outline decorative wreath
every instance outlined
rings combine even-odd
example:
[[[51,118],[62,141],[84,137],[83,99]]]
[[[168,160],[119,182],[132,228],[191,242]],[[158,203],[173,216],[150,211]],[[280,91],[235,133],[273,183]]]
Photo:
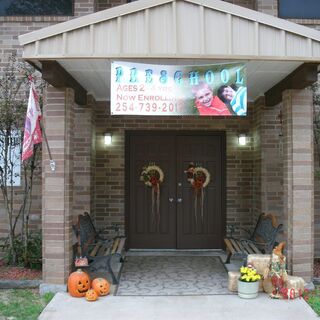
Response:
[[[164,178],[164,174],[161,168],[160,167],[153,164],[143,167],[143,169],[140,176],[140,180],[143,181],[144,181],[145,185],[151,187],[156,188],[163,182]]]
[[[207,187],[210,181],[210,174],[208,170],[200,166],[196,166],[192,163],[191,162],[187,170],[185,171],[187,175],[187,179],[191,184],[195,190],[198,190]]]

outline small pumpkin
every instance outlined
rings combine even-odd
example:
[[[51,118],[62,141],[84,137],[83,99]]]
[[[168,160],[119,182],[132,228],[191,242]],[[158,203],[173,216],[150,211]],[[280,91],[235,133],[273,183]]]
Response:
[[[110,285],[108,281],[106,279],[102,278],[97,278],[92,281],[92,287],[99,296],[104,296],[109,294],[110,292]]]
[[[96,301],[98,299],[98,295],[95,290],[91,289],[90,289],[86,292],[85,296],[87,301]]]
[[[70,274],[69,278],[68,279],[68,291],[71,296],[76,297],[83,297],[87,294],[86,293],[90,288],[90,279],[87,273],[83,272],[80,268],[78,270]]]

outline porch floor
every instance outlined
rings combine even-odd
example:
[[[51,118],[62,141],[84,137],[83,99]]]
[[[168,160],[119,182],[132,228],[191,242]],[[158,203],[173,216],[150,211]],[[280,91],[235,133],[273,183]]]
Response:
[[[216,256],[182,255],[151,255],[149,256],[127,256],[123,265],[120,278],[119,285],[116,291],[116,295],[125,296],[135,296],[192,295],[231,294],[228,290],[228,277],[227,272],[220,258]]]
[[[226,253],[221,250],[129,250],[126,254],[126,258],[135,257],[177,257],[179,260],[179,257],[218,257],[223,263],[226,258]],[[119,263],[117,259],[112,259],[112,267],[115,273],[115,275],[120,281],[120,286],[111,285],[111,294],[128,295],[136,295],[141,296],[144,294],[135,294],[132,290],[132,285],[127,283],[123,286],[121,282],[122,279],[127,278],[128,273],[123,274],[123,264]],[[199,263],[192,266],[187,270],[185,275],[181,274],[181,266],[175,267],[175,265],[169,265],[170,271],[167,276],[173,281],[179,274],[183,277],[185,276],[187,281],[190,276],[187,272],[193,272],[194,275],[197,271],[197,268],[206,269],[203,271],[208,271],[205,261],[202,266],[201,261],[199,266]],[[111,282],[110,276],[106,273],[104,265],[99,265],[99,262],[89,273],[91,278],[102,277],[106,278]],[[159,268],[153,268],[153,270],[147,270],[148,274],[145,277],[149,276],[150,280],[148,285],[151,289],[157,287],[158,274],[163,271]],[[193,290],[194,294],[197,292],[201,294],[223,294],[228,291],[226,290],[227,284],[221,287],[219,284],[216,291],[212,290],[201,290],[201,288],[197,290]],[[233,271],[238,270],[243,261],[238,259],[232,259],[231,264],[223,264],[227,271]],[[163,289],[159,291],[159,293],[152,294],[152,292],[156,292],[155,289],[148,295],[181,295],[179,294],[174,294],[175,290],[167,290]],[[143,266],[133,266],[133,270],[129,270],[129,274],[136,272],[135,280],[139,278],[139,271],[142,271]],[[190,295],[188,286],[182,286],[182,290],[187,289],[188,292],[183,292],[182,295]],[[226,280],[221,277],[221,281],[225,282]],[[196,284],[201,286],[201,281]],[[123,289],[130,289],[127,292]],[[139,286],[142,281],[138,281]],[[121,289],[119,294],[118,288]],[[165,260],[164,263],[168,266]]]
[[[303,299],[287,300],[278,300],[270,299],[267,294],[260,293],[257,299],[242,299],[235,295],[185,296],[152,296],[145,297],[129,296],[111,296],[101,297],[98,301],[89,303],[83,298],[74,298],[66,293],[58,293],[40,315],[39,320],[53,320],[70,319],[85,320],[93,318],[96,320],[166,320],[210,320],[214,319],[219,320],[236,320],[251,319],[268,320],[272,319],[281,320],[303,319],[306,320],[319,319],[313,311]]]
[[[40,315],[39,320],[54,320],[69,319],[86,320],[93,317],[97,320],[125,320],[129,319],[134,320],[177,320],[181,319],[188,320],[210,320],[214,319],[219,320],[236,320],[251,319],[268,320],[272,319],[283,320],[302,319],[306,320],[319,319],[315,313],[303,299],[287,300],[278,300],[270,299],[268,295],[260,292],[258,298],[254,299],[241,299],[235,294],[197,295],[192,295],[144,296],[114,296],[113,294],[104,297],[100,297],[98,301],[91,303],[87,302],[84,298],[74,298],[66,293],[58,293]],[[223,262],[226,258],[224,251],[156,251],[136,250],[127,252],[127,256],[209,256],[220,257]],[[243,261],[234,259],[231,264],[225,265],[230,270],[237,270]],[[121,272],[119,263],[117,267],[116,261],[114,267],[119,272]],[[112,294],[116,290],[116,286],[112,286]]]

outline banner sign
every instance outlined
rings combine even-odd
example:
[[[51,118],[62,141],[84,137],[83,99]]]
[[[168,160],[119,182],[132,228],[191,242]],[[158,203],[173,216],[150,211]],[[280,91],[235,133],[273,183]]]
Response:
[[[247,108],[246,67],[243,63],[233,63],[193,66],[155,65],[121,61],[111,63],[111,115],[139,115],[162,116],[185,115],[216,116],[247,116]]]

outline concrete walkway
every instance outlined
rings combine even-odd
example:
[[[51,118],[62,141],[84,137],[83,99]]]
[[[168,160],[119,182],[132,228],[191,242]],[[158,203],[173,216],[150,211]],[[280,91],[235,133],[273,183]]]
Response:
[[[241,320],[246,319],[269,320],[304,320],[319,319],[313,311],[303,299],[287,300],[276,300],[270,299],[265,293],[260,293],[258,298],[250,300],[240,298],[236,295],[187,296],[163,296],[141,297],[108,296],[102,297],[97,302],[88,302],[83,298],[72,298],[68,293],[58,293],[43,311],[39,318],[41,320],[69,320],[73,319],[82,320],[94,319],[99,320],[179,320]]]

